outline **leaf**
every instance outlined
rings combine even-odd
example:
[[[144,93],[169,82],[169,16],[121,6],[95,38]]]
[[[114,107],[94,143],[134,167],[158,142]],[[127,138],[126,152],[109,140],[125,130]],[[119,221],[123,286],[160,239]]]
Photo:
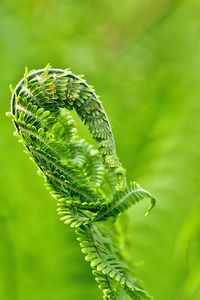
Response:
[[[110,203],[103,207],[94,219],[94,221],[101,221],[114,217],[118,216],[120,213],[127,209],[131,206],[136,204],[138,202],[143,200],[147,198],[151,200],[151,205],[147,211],[146,214],[147,216],[155,205],[155,198],[148,192],[144,189],[140,187],[137,183],[133,182],[131,182],[126,188],[124,191],[118,191],[114,194],[113,199]]]
[[[62,216],[60,218],[61,222],[62,221],[66,224],[70,225],[71,227],[75,227],[75,228],[80,226],[85,225],[91,222],[91,218],[81,211],[80,209],[73,205],[67,206],[64,200],[60,200],[57,205],[58,207],[57,209],[58,215]]]
[[[145,190],[135,183],[132,183],[126,187],[125,171],[117,157],[114,139],[109,121],[102,105],[91,86],[68,70],[51,69],[48,64],[45,69],[30,72],[26,70],[24,79],[19,82],[12,95],[12,116],[21,140],[25,146],[30,158],[34,161],[43,177],[50,193],[57,201],[57,210],[61,220],[65,223],[76,229],[81,248],[86,260],[90,262],[93,272],[106,300],[126,299],[128,295],[133,299],[143,299],[147,296],[145,292],[132,277],[127,265],[115,242],[116,232],[106,223],[104,230],[97,221],[103,221],[117,216],[132,205],[146,198],[150,198],[152,203],[148,213],[155,204],[154,198]],[[70,113],[71,109],[75,110],[98,144],[98,151],[78,136],[78,132]]]

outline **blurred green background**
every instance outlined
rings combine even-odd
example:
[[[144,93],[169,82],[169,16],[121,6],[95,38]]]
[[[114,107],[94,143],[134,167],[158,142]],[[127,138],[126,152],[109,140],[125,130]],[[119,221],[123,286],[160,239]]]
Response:
[[[5,112],[10,110],[10,98],[9,83],[15,85],[24,73],[24,68],[35,69],[43,67],[48,63],[57,68],[71,68],[75,74],[84,74],[88,82],[94,86],[102,101],[112,124],[119,156],[127,170],[127,178],[135,180],[154,194],[158,200],[156,208],[148,218],[144,217],[146,203],[130,209],[129,228],[129,248],[138,274],[156,300],[200,300],[200,38],[200,0],[185,1],[165,0],[93,0],[31,0],[1,0],[0,6],[0,187],[0,299],[7,300],[101,299],[101,294],[97,288],[89,267],[84,260],[72,230],[59,221],[56,211],[56,204],[43,185],[41,178],[36,175],[36,168],[23,152],[23,148],[12,135],[13,127],[9,119],[5,117]]]

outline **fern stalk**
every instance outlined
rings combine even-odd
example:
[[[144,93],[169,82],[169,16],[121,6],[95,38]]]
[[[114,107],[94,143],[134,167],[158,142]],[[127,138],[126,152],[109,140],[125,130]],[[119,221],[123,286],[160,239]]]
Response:
[[[145,190],[135,183],[126,184],[125,171],[117,156],[114,139],[108,118],[102,105],[92,87],[88,85],[84,79],[75,75],[69,70],[53,69],[48,65],[43,69],[29,72],[26,70],[23,78],[13,90],[10,114],[16,128],[16,134],[25,147],[26,152],[38,167],[39,174],[43,176],[46,185],[52,195],[57,201],[57,210],[61,220],[75,229],[79,243],[86,259],[90,264],[99,287],[103,292],[104,299],[146,299],[150,297],[133,276],[132,271],[120,251],[116,236],[115,223],[120,214],[131,206],[146,198],[151,199],[151,206],[148,213],[155,204],[155,199]],[[70,114],[70,110],[75,110],[98,144],[98,150],[84,140],[79,137],[75,124]]]

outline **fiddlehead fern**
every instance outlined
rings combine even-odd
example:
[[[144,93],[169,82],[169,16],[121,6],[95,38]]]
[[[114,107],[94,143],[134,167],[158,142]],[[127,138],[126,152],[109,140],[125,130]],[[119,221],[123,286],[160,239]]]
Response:
[[[68,70],[53,69],[48,66],[43,69],[30,72],[26,71],[24,77],[18,84],[12,93],[11,114],[20,140],[26,146],[26,151],[38,167],[39,172],[44,177],[47,187],[52,195],[57,199],[58,213],[64,222],[75,228],[82,251],[85,255],[85,259],[89,261],[96,279],[104,295],[104,299],[145,299],[149,297],[132,276],[131,272],[120,252],[115,237],[115,227],[114,222],[121,213],[132,205],[146,198],[151,200],[151,209],[155,203],[154,198],[145,190],[135,183],[126,184],[125,171],[117,156],[111,128],[106,114],[101,103],[92,88],[82,78],[75,75]],[[98,150],[79,137],[75,124],[70,114],[70,110],[75,110],[98,144]]]

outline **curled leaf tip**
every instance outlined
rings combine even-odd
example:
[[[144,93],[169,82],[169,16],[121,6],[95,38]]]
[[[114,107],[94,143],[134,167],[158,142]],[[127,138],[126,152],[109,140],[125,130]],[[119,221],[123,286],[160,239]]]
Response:
[[[145,217],[149,215],[154,207],[156,203],[156,199],[152,197],[151,198],[151,204],[146,213],[145,212]]]

